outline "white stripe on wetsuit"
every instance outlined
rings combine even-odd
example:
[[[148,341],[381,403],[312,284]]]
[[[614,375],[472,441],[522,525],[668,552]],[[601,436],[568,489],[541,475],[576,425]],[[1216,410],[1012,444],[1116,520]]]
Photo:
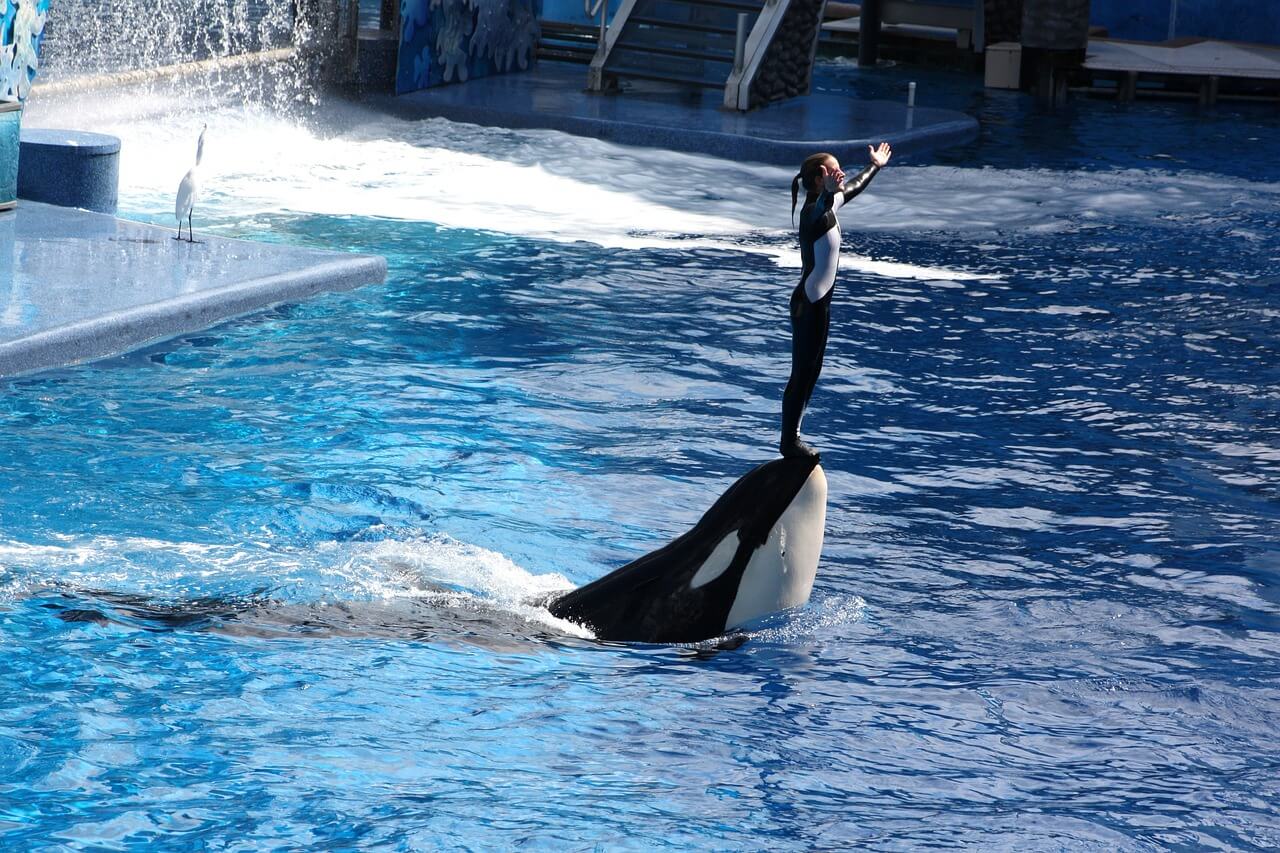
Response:
[[[810,302],[816,303],[823,298],[831,291],[837,274],[841,244],[841,232],[838,219],[834,226],[829,229],[813,243],[814,267],[805,280],[805,293]],[[833,210],[842,203],[840,194],[836,194]]]
[[[814,265],[805,278],[805,294],[810,303],[816,303],[828,295],[833,288],[838,268],[842,238],[837,212],[849,200],[859,194],[876,174],[878,168],[873,164],[862,171],[859,175],[831,194],[831,205],[829,209],[832,217],[832,225],[812,243]],[[820,194],[816,204],[821,204],[827,194],[824,189]]]

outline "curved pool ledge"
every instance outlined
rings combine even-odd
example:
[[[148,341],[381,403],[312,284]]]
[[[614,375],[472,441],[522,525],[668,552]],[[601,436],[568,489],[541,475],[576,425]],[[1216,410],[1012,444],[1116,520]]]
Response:
[[[793,166],[813,152],[824,149],[843,159],[864,159],[866,145],[888,141],[900,155],[911,155],[966,142],[978,136],[978,120],[959,111],[922,107],[908,108],[905,103],[858,99],[838,94],[810,94],[747,112],[726,110],[721,107],[722,92],[677,92],[638,87],[621,95],[586,92],[586,68],[543,63],[530,71],[475,79],[459,85],[446,85],[399,96],[379,96],[371,100],[382,109],[407,119],[437,117],[482,125],[521,129],[550,129],[632,145],[706,154],[731,159]]]
[[[173,240],[174,230],[82,210],[22,201],[16,210],[0,215],[0,377],[25,374],[119,354],[156,341],[203,329],[225,320],[276,304],[303,300],[321,292],[347,290],[384,280],[387,260],[379,256],[324,251],[200,235],[197,243]]]

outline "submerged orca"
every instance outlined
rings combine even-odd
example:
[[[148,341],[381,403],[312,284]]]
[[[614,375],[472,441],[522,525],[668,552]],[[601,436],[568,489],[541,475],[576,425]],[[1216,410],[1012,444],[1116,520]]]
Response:
[[[113,625],[151,632],[204,632],[238,638],[274,639],[385,638],[482,647],[497,652],[526,652],[531,641],[577,642],[578,638],[566,637],[552,627],[509,609],[485,606],[483,602],[442,586],[415,584],[417,595],[372,601],[346,600],[291,602],[272,598],[267,590],[233,596],[172,600],[158,599],[147,595],[55,585],[38,592],[42,607],[52,610],[62,622],[104,627]]]
[[[590,628],[600,640],[664,643],[693,643],[719,637],[762,616],[803,604],[809,600],[824,537],[827,488],[825,475],[816,457],[782,458],[760,465],[734,483],[691,530],[665,546],[554,600],[547,605],[553,615]]]
[[[585,586],[538,602],[555,616],[589,628],[598,640],[627,642],[696,643],[720,638],[760,617],[808,602],[824,537],[827,488],[825,475],[816,458],[780,458],[757,467],[730,486],[692,529],[669,544]],[[114,623],[152,631],[194,630],[249,637],[340,636],[383,636],[445,641],[457,638],[499,649],[546,635],[547,626],[441,587],[437,594],[385,602],[292,603],[274,600],[264,592],[243,596],[165,602],[138,595],[57,587],[47,604],[65,622],[107,625]]]

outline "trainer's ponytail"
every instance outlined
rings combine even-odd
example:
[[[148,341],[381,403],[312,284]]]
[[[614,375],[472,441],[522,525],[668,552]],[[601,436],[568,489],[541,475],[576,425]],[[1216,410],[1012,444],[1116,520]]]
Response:
[[[794,215],[798,194],[798,188],[801,181],[801,173],[798,172],[793,179],[791,183],[791,199],[792,197],[791,214],[792,224],[794,224]]]

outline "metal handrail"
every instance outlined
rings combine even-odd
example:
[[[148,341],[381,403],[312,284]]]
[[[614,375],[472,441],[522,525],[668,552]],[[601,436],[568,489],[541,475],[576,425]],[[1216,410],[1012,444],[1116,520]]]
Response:
[[[589,19],[594,17],[598,14],[600,15],[599,50],[603,51],[605,46],[607,27],[607,0],[595,0],[594,7],[591,0],[584,0],[584,11]]]
[[[749,16],[747,13],[738,13],[736,20],[736,29],[733,62],[733,70],[740,74],[744,67],[744,56],[747,37],[747,24]]]

